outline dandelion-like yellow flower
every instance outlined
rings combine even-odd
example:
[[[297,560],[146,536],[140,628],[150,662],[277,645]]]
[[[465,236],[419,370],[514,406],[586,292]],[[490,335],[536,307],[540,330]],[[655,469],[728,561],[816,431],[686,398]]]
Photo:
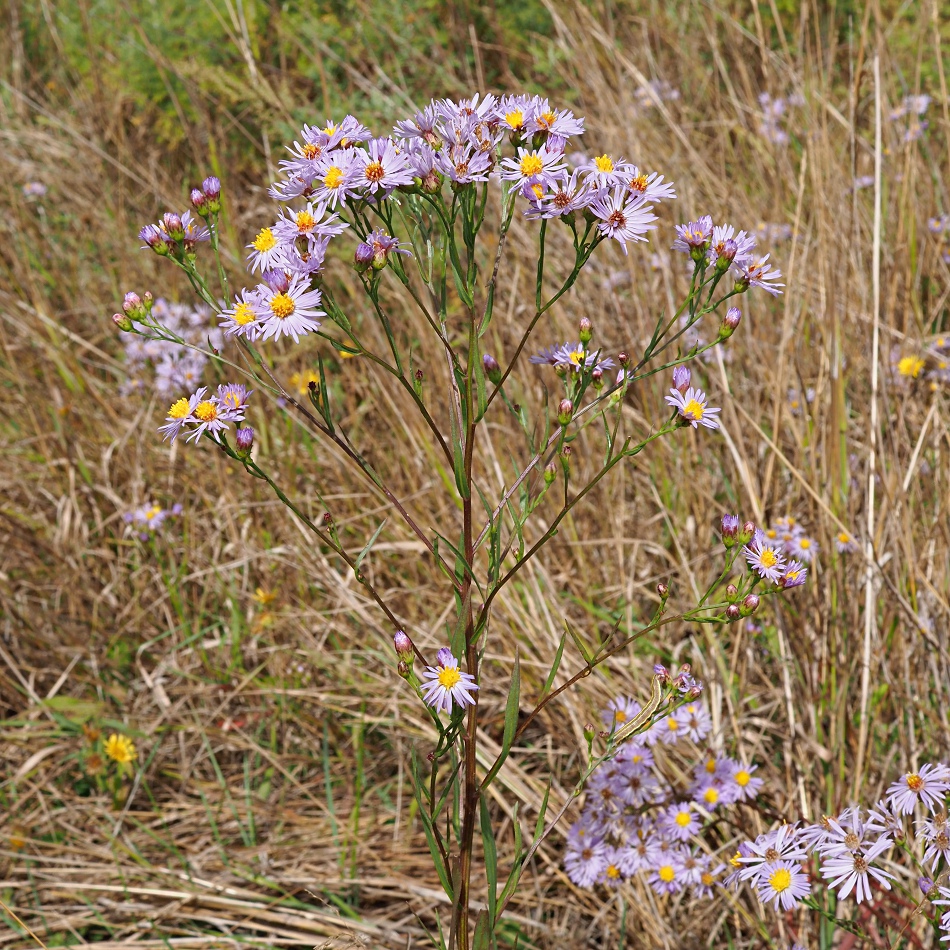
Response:
[[[901,358],[897,365],[898,373],[902,376],[916,379],[924,366],[924,360],[914,356],[906,356]]]
[[[107,740],[105,746],[105,752],[107,756],[120,764],[127,764],[133,762],[137,757],[137,753],[133,741],[126,736],[115,734],[111,734]]]
[[[276,600],[277,596],[276,592],[268,590],[262,587],[257,587],[252,598],[255,602],[262,606],[266,606]]]

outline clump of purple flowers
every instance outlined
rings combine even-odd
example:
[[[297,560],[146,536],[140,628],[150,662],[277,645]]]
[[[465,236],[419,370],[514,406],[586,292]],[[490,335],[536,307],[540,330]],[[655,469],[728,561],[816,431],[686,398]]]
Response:
[[[178,502],[170,509],[165,509],[151,501],[123,514],[123,520],[140,540],[146,541],[160,533],[166,520],[180,515],[184,507]]]
[[[716,853],[717,846],[702,836],[718,810],[743,801],[754,801],[764,782],[754,775],[757,767],[713,752],[702,754],[701,745],[711,732],[712,719],[702,700],[694,698],[655,722],[645,733],[620,746],[617,755],[597,768],[589,780],[582,816],[569,829],[564,865],[570,879],[579,886],[589,888],[599,884],[615,888],[636,875],[660,895],[687,891],[700,898],[710,898],[719,886],[726,866]],[[609,732],[618,730],[641,711],[640,703],[621,695],[612,700],[600,716]],[[695,761],[691,780],[684,784],[670,772],[670,757],[666,750],[674,748]],[[687,671],[673,680],[673,685],[688,693],[697,685]],[[658,747],[665,747],[663,756],[655,754]]]

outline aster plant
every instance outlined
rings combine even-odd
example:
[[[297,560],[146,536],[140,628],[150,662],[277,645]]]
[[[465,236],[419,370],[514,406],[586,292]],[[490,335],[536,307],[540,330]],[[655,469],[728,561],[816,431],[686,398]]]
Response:
[[[539,807],[532,836],[524,841],[517,820],[514,860],[505,868],[499,862],[488,792],[525,730],[546,706],[640,637],[675,622],[727,624],[754,613],[761,599],[803,582],[806,568],[765,544],[755,525],[728,515],[721,524],[726,566],[691,610],[668,611],[669,588],[661,583],[651,621],[637,628],[618,628],[594,648],[569,625],[538,693],[523,697],[517,658],[509,686],[501,745],[494,755],[479,754],[481,669],[486,648],[504,633],[491,627],[491,605],[527,564],[540,557],[566,517],[621,465],[631,465],[661,437],[715,438],[719,413],[686,364],[729,340],[741,322],[737,300],[751,288],[778,295],[780,275],[747,232],[705,216],[678,226],[672,248],[684,254],[690,272],[688,293],[674,312],[658,314],[652,333],[633,355],[595,343],[592,322],[580,319],[575,340],[555,340],[545,320],[579,281],[594,254],[608,253],[612,241],[630,256],[658,230],[658,208],[675,198],[674,186],[658,173],[606,154],[572,168],[566,146],[584,133],[584,121],[538,97],[477,95],[461,102],[436,100],[380,138],[353,117],[301,129],[268,193],[278,207],[248,245],[249,285],[233,293],[220,254],[221,182],[211,176],[191,193],[193,211],[167,213],[141,230],[142,242],[185,274],[202,307],[215,314],[223,342],[203,350],[146,295],[129,294],[114,323],[145,342],[184,347],[241,376],[180,389],[160,430],[165,438],[212,446],[266,484],[312,533],[318,546],[347,565],[394,630],[395,667],[436,731],[435,746],[413,754],[411,773],[428,849],[452,908],[437,938],[450,949],[490,948],[526,865],[574,800],[550,815],[547,795]],[[642,700],[620,700],[602,731],[589,726],[575,797],[591,781],[590,794],[613,795],[618,820],[649,799],[657,806],[657,844],[588,826],[597,859],[584,858],[583,823],[572,830],[568,865],[575,880],[614,886],[641,869],[662,894],[688,887],[711,894],[721,868],[689,844],[705,813],[756,794],[753,767],[723,759],[681,800],[657,795],[645,753],[654,737],[700,739],[709,728],[698,698],[703,687],[687,667],[673,672],[657,667]],[[453,600],[449,640],[430,661],[360,566],[381,532],[374,533],[358,557],[343,548],[329,513],[316,522],[267,469],[254,444],[254,400],[268,397],[291,413],[375,486],[428,552],[435,580]],[[273,367],[272,352],[314,337],[343,357],[359,356],[395,380],[444,459],[456,525],[426,531],[342,431],[322,359],[305,395]],[[529,314],[515,330],[517,342],[503,361],[484,348],[503,278],[508,234],[516,212],[526,218],[536,240],[536,282]],[[517,467],[510,486],[493,496],[477,465],[498,432],[485,424],[500,414],[511,414],[524,435],[524,447],[502,446]],[[643,433],[622,410],[625,398],[659,373],[672,377],[665,409]],[[509,395],[509,382],[531,358],[560,390],[552,408],[518,406]],[[350,258],[363,296],[359,309],[324,269],[329,254]],[[603,442],[594,474],[580,479],[570,456],[583,431]],[[418,359],[434,352],[448,369],[447,391],[438,400],[423,387]],[[429,331],[421,350],[393,317],[399,291]],[[360,333],[367,311],[387,342],[379,352]],[[551,242],[570,251],[567,273],[551,274]],[[791,863],[776,880],[794,893],[800,892],[799,873]],[[471,893],[475,858],[485,865],[486,893]],[[545,504],[544,526],[533,516]]]

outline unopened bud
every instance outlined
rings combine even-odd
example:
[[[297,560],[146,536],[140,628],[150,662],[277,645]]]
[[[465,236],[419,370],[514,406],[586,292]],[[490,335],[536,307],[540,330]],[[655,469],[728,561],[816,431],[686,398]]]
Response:
[[[730,604],[726,609],[725,614],[726,618],[729,622],[733,622],[739,619],[741,615],[740,609],[737,604]]]
[[[592,382],[595,388],[599,390],[603,387],[603,370],[596,366],[592,372]]]
[[[122,308],[125,313],[131,317],[137,317],[140,313],[144,315],[144,308],[140,297],[134,292],[130,291],[125,294]]]
[[[360,273],[364,273],[372,267],[373,263],[374,251],[372,245],[366,242],[360,242],[357,246],[354,253],[354,268]]]
[[[659,582],[656,586],[656,591],[659,597],[664,600],[668,598],[670,590],[668,585],[663,582]]]
[[[422,191],[428,194],[436,194],[441,191],[442,183],[442,176],[432,168],[422,179],[421,184]]]
[[[686,699],[695,699],[701,694],[704,688],[704,684],[700,681],[696,681],[689,689],[686,694]]]
[[[741,318],[741,309],[733,307],[728,310],[720,325],[719,334],[719,339],[726,339],[732,335],[739,325]]]
[[[938,897],[938,891],[933,880],[922,875],[918,880],[918,886],[922,894],[929,899]]]
[[[126,314],[114,313],[112,317],[113,321],[120,331],[128,332],[132,330],[133,326],[133,322]]]
[[[567,399],[562,399],[558,406],[558,423],[563,426],[569,423],[573,414],[573,405],[571,401]]]
[[[192,205],[200,216],[204,217],[208,215],[208,199],[202,190],[195,188],[190,191],[190,198]]]
[[[163,222],[166,232],[172,240],[179,241],[183,240],[185,233],[181,218],[177,213],[171,212],[166,212],[163,217]]]
[[[728,548],[734,546],[737,542],[739,532],[740,524],[738,515],[724,514],[721,520],[721,530],[723,545]]]
[[[755,612],[759,606],[760,600],[759,596],[753,593],[749,593],[743,600],[741,608],[741,612],[743,616],[748,616]]]
[[[167,235],[156,225],[150,224],[143,227],[139,233],[139,238],[144,241],[146,245],[158,254],[162,256],[166,256],[170,253],[171,247],[168,242]]]
[[[584,725],[583,732],[585,739],[589,745],[593,740],[595,733],[595,726],[589,722]]]
[[[735,584],[729,584],[726,588],[725,592],[726,596],[730,601],[734,601],[738,594],[738,589]]]
[[[738,248],[737,243],[732,239],[727,239],[723,244],[717,256],[716,265],[717,269],[721,272],[725,272],[729,267],[735,258]]]
[[[235,435],[236,451],[241,455],[245,456],[249,455],[253,446],[255,433],[254,429],[249,426],[237,428]]]
[[[501,378],[501,367],[495,358],[489,353],[483,354],[483,366],[485,374],[492,383],[497,384]]]
[[[588,344],[592,338],[592,323],[588,318],[584,317],[579,322],[579,337],[581,344]]]
[[[201,187],[206,199],[206,206],[208,214],[217,214],[220,210],[221,181],[215,176],[209,176],[204,179]]]
[[[544,480],[546,485],[551,485],[556,480],[557,474],[557,468],[553,461],[544,468]]]
[[[747,544],[752,540],[756,533],[756,526],[754,522],[750,521],[746,521],[742,525],[737,538],[737,543],[742,544]]]
[[[331,513],[327,511],[322,516],[322,522],[325,527],[329,527],[333,523],[333,519]]]
[[[689,368],[683,365],[679,365],[673,368],[673,388],[677,390],[684,395],[690,386],[691,380],[691,372]]]
[[[629,355],[625,352],[620,352],[618,355],[618,361],[621,366],[626,366],[629,361]]]
[[[403,630],[398,630],[394,635],[393,639],[395,651],[400,658],[411,665],[413,658],[413,645],[409,636]]]
[[[681,665],[679,672],[682,674],[687,674],[687,675],[691,673],[691,664],[685,663]]]

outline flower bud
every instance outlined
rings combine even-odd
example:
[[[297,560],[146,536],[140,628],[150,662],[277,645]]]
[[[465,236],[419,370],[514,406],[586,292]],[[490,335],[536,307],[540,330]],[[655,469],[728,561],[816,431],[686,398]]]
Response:
[[[588,318],[584,317],[579,321],[579,338],[581,343],[586,345],[592,338],[592,323]]]
[[[405,660],[400,660],[397,665],[397,671],[400,676],[405,679],[408,679],[411,674],[411,669],[409,664]]]
[[[691,690],[696,684],[696,680],[688,673],[681,672],[673,679],[673,685],[681,694],[685,694]]]
[[[737,604],[731,604],[726,608],[725,615],[728,622],[733,622],[739,619],[741,615],[740,609]]]
[[[185,235],[184,229],[181,218],[177,213],[171,212],[166,212],[163,217],[163,223],[166,231],[170,238],[175,241],[182,241]]]
[[[372,245],[366,242],[360,242],[357,246],[354,253],[354,267],[358,273],[364,273],[370,269],[373,263],[374,251]]]
[[[561,455],[565,460],[569,460],[572,454],[572,450],[571,446],[567,445],[562,450]]]
[[[735,545],[738,539],[740,524],[738,515],[724,514],[721,520],[721,527],[722,541],[725,547],[729,548]]]
[[[753,593],[749,593],[743,600],[740,611],[742,616],[748,616],[755,612],[759,606],[760,600],[759,596]]]
[[[261,277],[264,283],[276,294],[285,293],[289,290],[290,284],[290,279],[283,270],[273,268],[262,271]]]
[[[421,187],[423,192],[427,194],[436,194],[440,192],[442,187],[442,176],[434,169],[430,169],[422,179]]]
[[[560,425],[565,426],[570,422],[573,414],[573,405],[571,401],[567,399],[562,399],[558,406],[558,421]]]
[[[413,659],[413,645],[411,640],[407,634],[401,630],[397,630],[393,637],[394,647],[398,657],[411,665]]]
[[[687,699],[694,699],[699,697],[704,689],[704,685],[702,681],[695,681],[685,694]]]
[[[589,722],[584,725],[583,732],[586,741],[589,746],[592,742],[595,735],[595,726]]]
[[[483,354],[483,366],[485,374],[492,383],[497,384],[501,379],[501,369],[499,364],[495,358],[489,353]]]
[[[687,674],[687,675],[691,673],[691,664],[687,663],[683,663],[680,668],[679,673],[683,674]]]
[[[126,314],[115,313],[111,318],[120,331],[130,332],[133,328],[133,322]]]
[[[237,429],[235,435],[236,450],[239,455],[246,456],[250,454],[253,445],[255,433],[252,427],[246,426]]]
[[[662,683],[669,683],[671,679],[668,669],[663,664],[655,664],[653,669],[654,671],[654,675],[659,677]]]
[[[195,188],[190,191],[190,199],[193,207],[200,216],[204,217],[209,214],[208,207],[208,199],[202,190]]]
[[[731,601],[735,600],[738,594],[738,589],[735,584],[730,583],[725,590],[726,597]]]
[[[669,586],[663,582],[659,582],[656,586],[656,591],[658,595],[662,600],[666,600],[668,598],[670,591]]]
[[[557,474],[557,468],[553,461],[544,468],[544,480],[546,485],[551,485],[556,480]]]
[[[597,366],[592,372],[592,383],[596,390],[602,389],[603,385],[603,370]]]
[[[627,365],[629,361],[629,355],[625,352],[620,352],[618,355],[618,362],[622,367]]]
[[[937,889],[933,880],[922,875],[918,880],[918,886],[922,894],[929,899],[937,897],[938,895]]]
[[[716,263],[716,268],[721,272],[725,272],[729,267],[735,258],[738,248],[737,243],[732,239],[727,239],[723,244],[717,256]]]
[[[756,533],[756,526],[754,522],[750,521],[746,521],[742,525],[737,538],[737,544],[747,544],[752,540]]]
[[[205,196],[207,211],[210,214],[217,214],[220,210],[221,181],[215,176],[208,176],[202,182],[201,189]]]
[[[719,330],[719,339],[724,340],[731,336],[739,325],[741,318],[741,309],[733,307],[728,310],[721,323]]]
[[[691,381],[691,372],[689,368],[683,365],[679,365],[673,368],[673,388],[684,394],[689,389]]]

